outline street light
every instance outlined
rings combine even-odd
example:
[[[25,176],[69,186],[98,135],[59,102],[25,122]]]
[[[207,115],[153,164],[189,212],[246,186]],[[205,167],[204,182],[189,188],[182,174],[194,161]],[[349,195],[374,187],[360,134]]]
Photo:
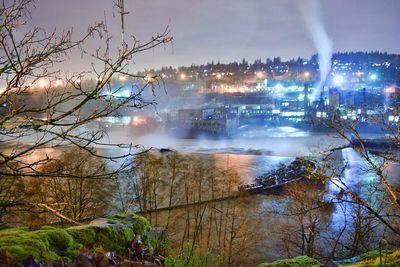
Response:
[[[377,79],[377,75],[375,74],[371,74],[370,77],[371,82],[372,81],[376,81]]]
[[[185,80],[186,78],[186,74],[182,73],[181,72],[180,77],[181,80]]]

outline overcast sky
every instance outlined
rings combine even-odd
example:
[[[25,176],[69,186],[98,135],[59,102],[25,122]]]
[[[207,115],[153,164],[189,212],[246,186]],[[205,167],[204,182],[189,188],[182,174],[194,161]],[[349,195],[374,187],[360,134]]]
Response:
[[[126,10],[131,13],[126,16],[126,33],[132,34],[145,41],[157,32],[162,32],[169,23],[174,41],[173,46],[162,47],[139,56],[136,60],[136,69],[170,65],[174,66],[206,63],[212,61],[229,62],[246,58],[252,61],[257,58],[265,59],[269,57],[279,56],[285,59],[299,57],[308,57],[317,51],[310,38],[298,5],[304,0],[125,0]],[[322,17],[327,32],[333,44],[334,51],[367,51],[376,50],[400,54],[400,29],[399,24],[400,0],[321,0]],[[76,37],[92,23],[103,19],[105,11],[109,28],[117,40],[120,36],[120,22],[118,17],[113,17],[113,7],[112,0],[37,0],[32,23],[45,28],[73,28]],[[83,63],[75,61],[71,65]]]

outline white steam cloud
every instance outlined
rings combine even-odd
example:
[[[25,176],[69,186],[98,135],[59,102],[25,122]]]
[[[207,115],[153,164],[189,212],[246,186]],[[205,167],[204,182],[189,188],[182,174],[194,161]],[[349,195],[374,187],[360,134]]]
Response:
[[[307,29],[312,40],[318,52],[318,56],[320,75],[320,80],[318,84],[317,89],[311,96],[313,100],[318,96],[320,90],[324,84],[327,78],[330,71],[331,66],[332,50],[332,42],[329,37],[325,29],[321,13],[321,10],[319,0],[301,0],[303,1],[298,1],[301,13],[302,13]]]

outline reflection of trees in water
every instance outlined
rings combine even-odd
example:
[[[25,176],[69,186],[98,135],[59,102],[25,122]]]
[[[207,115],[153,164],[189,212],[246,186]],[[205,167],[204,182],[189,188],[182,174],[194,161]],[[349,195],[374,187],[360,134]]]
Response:
[[[249,263],[249,256],[256,248],[262,238],[262,230],[258,227],[260,223],[258,209],[248,209],[252,205],[256,205],[253,198],[244,196],[231,198],[221,201],[212,201],[236,194],[240,182],[237,173],[229,169],[217,167],[212,157],[201,155],[193,155],[170,153],[164,155],[152,153],[148,153],[137,156],[134,161],[135,169],[135,180],[130,181],[131,188],[135,195],[128,200],[120,197],[120,208],[124,209],[131,208],[138,209],[146,215],[153,225],[165,228],[167,232],[167,238],[172,248],[178,253],[189,247],[189,258],[196,250],[205,251],[210,250],[214,256],[218,255],[224,266],[242,263]],[[170,209],[160,212],[156,212],[157,209],[178,206],[178,209]],[[120,188],[121,192],[127,188]]]
[[[11,225],[20,224],[32,226],[39,226],[47,224],[61,224],[89,220],[105,215],[109,209],[115,186],[107,173],[104,161],[97,157],[92,156],[87,152],[81,149],[74,148],[65,151],[59,158],[44,162],[39,171],[44,176],[30,177],[8,177],[3,174],[0,178],[0,205],[3,208],[0,213],[0,217],[3,223]]]
[[[188,245],[193,250],[197,249],[204,252],[209,248],[214,255],[220,255],[224,265],[235,264],[250,264],[265,260],[305,254],[324,260],[328,259],[352,257],[368,250],[377,249],[383,237],[390,244],[395,244],[396,240],[388,229],[377,217],[373,211],[379,211],[378,215],[382,215],[394,225],[398,217],[388,204],[389,199],[380,183],[375,180],[362,181],[361,185],[353,184],[363,198],[374,210],[370,210],[356,201],[353,196],[344,191],[332,191],[332,185],[328,186],[320,182],[299,182],[287,188],[282,196],[245,196],[222,201],[204,202],[233,194],[240,182],[235,172],[227,168],[228,164],[217,166],[211,156],[172,153],[164,154],[149,153],[141,155],[135,159],[134,175],[129,177],[130,187],[119,188],[135,194],[124,194],[130,198],[120,198],[121,208],[139,210],[145,213],[153,225],[167,229],[167,240],[176,253],[183,251]],[[332,182],[332,177],[336,177],[338,173],[343,173],[341,169],[332,170],[332,166],[320,161],[319,172],[313,173],[313,178]],[[331,171],[329,177],[325,174],[328,167]],[[178,209],[167,209],[178,205]],[[163,211],[154,211],[164,207]]]
[[[333,259],[349,258],[371,250],[378,249],[384,239],[385,247],[398,246],[399,239],[378,217],[383,216],[392,226],[397,225],[398,215],[390,204],[389,197],[382,184],[377,180],[364,181],[360,179],[359,183],[354,183],[351,190],[356,190],[357,195],[342,190],[333,193],[330,186],[322,187],[307,183],[294,183],[287,188],[285,194],[287,201],[284,209],[274,210],[287,218],[283,222],[275,226],[273,232],[282,238],[278,248],[289,257],[300,255],[306,255],[326,261]],[[334,175],[330,177],[324,176],[326,181],[332,182]],[[343,173],[343,170],[336,170],[334,174]],[[359,203],[358,197],[362,197],[363,205]],[[317,178],[323,176],[316,173]],[[341,178],[336,178],[338,183]]]

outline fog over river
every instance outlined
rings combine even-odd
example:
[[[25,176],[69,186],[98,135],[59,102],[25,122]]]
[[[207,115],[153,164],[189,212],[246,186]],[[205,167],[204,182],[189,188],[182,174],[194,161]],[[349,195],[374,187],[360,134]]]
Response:
[[[157,133],[140,136],[135,136],[129,127],[117,126],[107,128],[107,134],[102,141],[116,144],[140,144],[145,148],[166,149],[189,154],[201,154],[213,158],[218,167],[234,170],[239,174],[242,183],[252,183],[256,177],[275,168],[281,163],[289,163],[296,157],[305,156],[318,161],[322,152],[335,148],[341,148],[333,152],[334,164],[338,169],[346,165],[345,170],[342,174],[342,180],[356,192],[368,191],[371,185],[378,179],[375,174],[367,170],[367,165],[352,148],[343,148],[347,144],[332,133],[319,133],[309,132],[289,127],[260,128],[244,131],[233,139],[180,139],[164,134]],[[248,226],[240,231],[249,238],[240,239],[247,242],[245,250],[238,245],[235,261],[251,266],[255,263],[288,257],[282,242],[285,232],[299,224],[294,218],[283,215],[289,202],[289,198],[283,195],[277,196],[254,195],[245,197],[236,211],[240,215],[244,215],[251,220],[245,222]],[[157,226],[165,227],[166,218],[174,217],[176,221],[168,228],[168,242],[173,247],[179,247],[185,222],[182,210],[178,209],[171,212],[158,212]],[[334,235],[347,223],[344,214],[349,213],[348,208],[344,205],[322,212],[324,219],[320,235],[325,237]],[[396,183],[400,173],[400,165],[388,162],[385,166],[385,172],[391,182]],[[28,159],[35,160],[50,154],[56,155],[62,153],[62,148],[46,148],[34,152]],[[102,153],[107,156],[115,156],[122,155],[128,151],[126,148],[101,148]],[[333,184],[328,183],[326,197],[330,198],[341,191]],[[124,162],[120,161],[111,164],[110,168],[115,168]],[[252,261],[246,262],[241,253],[245,253]],[[35,141],[26,139],[23,143],[28,144]],[[132,157],[125,159],[125,163],[131,163]],[[258,238],[257,242],[252,242],[253,234]],[[374,198],[382,197],[377,192]],[[348,232],[353,228],[349,225]]]

